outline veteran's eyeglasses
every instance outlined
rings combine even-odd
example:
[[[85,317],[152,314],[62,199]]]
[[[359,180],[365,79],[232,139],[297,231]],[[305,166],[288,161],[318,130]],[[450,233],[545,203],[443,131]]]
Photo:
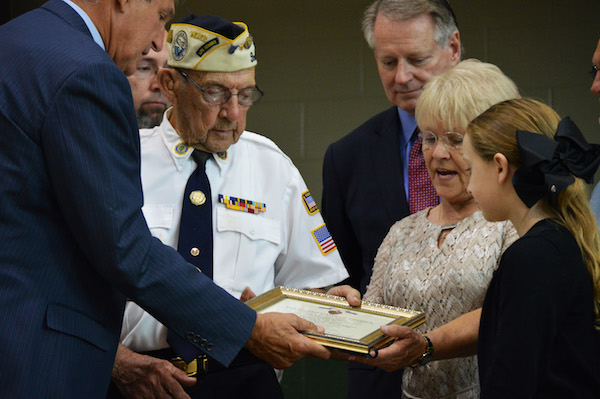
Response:
[[[227,103],[232,96],[237,96],[238,100],[238,104],[242,107],[249,107],[258,103],[264,94],[261,89],[257,86],[240,90],[239,92],[234,94],[228,89],[224,87],[215,85],[209,86],[205,88],[202,87],[187,75],[184,71],[177,69],[180,74],[197,89],[202,93],[203,100],[212,105],[222,105]]]
[[[462,148],[464,136],[462,134],[455,132],[446,132],[439,136],[434,133],[430,131],[422,131],[419,133],[419,137],[422,141],[422,146],[423,150],[429,150],[433,149],[439,140],[443,143],[446,148],[453,151],[462,151]]]

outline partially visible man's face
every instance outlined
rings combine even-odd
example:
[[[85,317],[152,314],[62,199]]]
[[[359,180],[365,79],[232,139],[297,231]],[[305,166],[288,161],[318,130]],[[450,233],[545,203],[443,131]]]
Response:
[[[600,96],[600,73],[596,73],[592,84],[590,89],[591,93],[597,96]],[[597,45],[597,46],[597,47],[593,55],[592,62],[594,66],[599,67],[600,67],[600,39]]]
[[[158,51],[162,50],[166,35],[165,24],[174,16],[174,0],[132,0],[123,3],[122,8],[114,12],[114,21],[111,21],[115,27],[111,31],[106,44],[107,52],[122,71],[128,76],[133,74],[136,70],[136,66],[141,57],[152,49]]]
[[[446,47],[442,48],[435,40],[435,26],[431,16],[425,14],[408,20],[396,21],[379,14],[375,21],[373,34],[374,42],[374,51],[380,77],[388,100],[394,105],[414,115],[417,100],[421,93],[424,85],[433,77],[441,74],[455,65],[459,62],[461,53],[459,33],[455,32],[451,37]]]
[[[151,128],[160,124],[165,110],[171,105],[161,91],[157,77],[159,69],[168,67],[167,63],[168,59],[168,47],[165,40],[162,50],[158,52],[152,50],[140,60],[137,64],[136,72],[128,78],[132,91],[133,99],[138,121],[139,128]]]
[[[241,107],[238,103],[237,96],[233,95],[228,102],[222,105],[213,105],[204,101],[199,90],[189,82],[179,75],[175,88],[176,98],[170,120],[177,131],[187,145],[206,152],[215,153],[226,151],[230,146],[238,141],[245,128],[247,115],[249,107]],[[234,72],[208,72],[200,73],[192,71],[185,71],[203,89],[214,85],[229,89],[234,94],[244,89],[256,87],[254,67]]]

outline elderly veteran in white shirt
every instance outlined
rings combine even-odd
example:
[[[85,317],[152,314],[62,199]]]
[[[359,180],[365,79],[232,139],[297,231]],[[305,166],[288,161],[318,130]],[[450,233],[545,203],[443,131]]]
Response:
[[[145,202],[143,211],[152,234],[166,244],[176,248],[193,263],[204,256],[212,257],[212,275],[215,282],[234,296],[244,300],[280,285],[312,289],[333,285],[349,277],[313,199],[301,175],[290,159],[270,140],[263,136],[245,130],[247,111],[263,97],[255,81],[256,48],[245,24],[226,21],[218,17],[189,15],[181,23],[173,24],[169,33],[169,68],[158,73],[161,90],[174,106],[165,112],[162,123],[154,129],[141,129],[141,174]],[[119,349],[113,372],[113,381],[125,397],[146,394],[151,396],[181,390],[182,383],[191,397],[283,397],[273,369],[264,362],[257,363],[243,359],[225,370],[209,358],[207,367],[198,366],[197,384],[191,388],[193,381],[178,379],[169,373],[167,360],[177,355],[167,344],[167,328],[132,301],[126,307]],[[212,218],[202,224],[210,231],[197,233],[203,237],[196,243],[193,238],[184,244],[180,241],[180,227],[187,201],[190,208],[207,209]],[[186,185],[196,169],[195,152],[206,154],[205,170],[210,188],[186,193]],[[208,254],[201,241],[212,233],[212,254]],[[333,287],[329,293],[344,294],[339,287]],[[198,264],[199,269],[210,274],[205,265]],[[113,387],[112,395],[119,395]]]

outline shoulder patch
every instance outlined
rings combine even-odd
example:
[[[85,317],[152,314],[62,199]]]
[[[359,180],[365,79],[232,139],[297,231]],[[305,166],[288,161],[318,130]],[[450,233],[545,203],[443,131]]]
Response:
[[[312,230],[312,234],[323,255],[326,255],[331,252],[335,250],[337,247],[330,234],[325,224],[324,224]]]
[[[314,215],[315,213],[319,212],[319,210],[316,203],[313,198],[309,190],[308,190],[303,193],[302,194],[302,200],[307,211],[310,215]]]

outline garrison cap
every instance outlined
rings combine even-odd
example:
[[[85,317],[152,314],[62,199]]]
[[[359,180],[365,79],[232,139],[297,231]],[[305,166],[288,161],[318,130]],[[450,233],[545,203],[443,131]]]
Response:
[[[230,22],[220,17],[214,16],[199,16],[191,14],[183,18],[181,22],[172,24],[168,34],[167,40],[169,45],[169,56],[168,65],[172,67],[193,70],[215,72],[232,72],[253,67],[257,64],[253,39],[244,23],[240,22]]]

